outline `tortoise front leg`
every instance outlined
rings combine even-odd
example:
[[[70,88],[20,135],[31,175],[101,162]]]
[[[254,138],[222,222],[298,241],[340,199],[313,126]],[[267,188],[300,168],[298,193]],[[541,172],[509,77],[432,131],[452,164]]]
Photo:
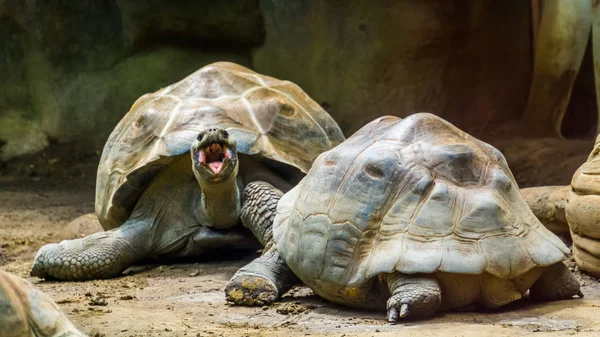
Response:
[[[149,227],[146,221],[141,221],[134,219],[130,219],[120,227],[112,230],[92,234],[84,238],[62,241],[57,244],[48,244],[41,247],[35,258],[31,272],[32,276],[48,279],[69,280],[83,280],[111,278],[120,275],[123,271],[136,262],[148,256],[151,244],[149,237]]]
[[[248,306],[261,305],[275,301],[298,281],[296,277],[279,255],[274,245],[272,233],[272,226],[276,211],[277,204],[283,193],[266,182],[259,181],[248,184],[244,190],[244,203],[241,213],[241,218],[245,227],[249,228],[256,237],[264,246],[263,255],[243,267],[233,276],[225,290],[227,300],[235,304]]]

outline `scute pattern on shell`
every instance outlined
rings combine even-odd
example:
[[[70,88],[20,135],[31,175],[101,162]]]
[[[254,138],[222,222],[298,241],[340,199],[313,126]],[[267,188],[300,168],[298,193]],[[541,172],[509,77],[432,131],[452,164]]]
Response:
[[[29,281],[10,273],[0,270],[0,309],[2,309],[2,317],[0,317],[0,334],[3,336],[30,336],[34,335],[47,336],[51,336],[58,335],[63,325],[71,323],[64,322],[64,318],[59,314],[60,308],[44,294],[40,290],[35,288]]]
[[[271,159],[292,165],[306,172],[318,154],[339,144],[345,139],[335,120],[295,84],[258,74],[244,67],[229,62],[218,62],[206,66],[180,81],[154,93],[144,95],[138,99],[112,132],[104,147],[97,174],[96,195],[96,212],[104,229],[111,229],[119,226],[126,220],[139,196],[155,173],[171,161],[171,157],[187,153],[191,144],[199,132],[208,128],[220,127],[226,128],[235,142],[240,153],[261,155]]]
[[[501,278],[511,278],[521,275],[536,266],[545,266],[564,260],[569,249],[541,224],[527,206],[502,154],[495,148],[470,136],[439,117],[426,113],[418,113],[403,119],[387,116],[371,122],[334,149],[320,155],[306,177],[280,200],[274,225],[274,237],[279,251],[290,267],[300,278],[345,284],[353,287],[378,274],[396,271],[409,274],[439,272],[473,274],[488,273]]]

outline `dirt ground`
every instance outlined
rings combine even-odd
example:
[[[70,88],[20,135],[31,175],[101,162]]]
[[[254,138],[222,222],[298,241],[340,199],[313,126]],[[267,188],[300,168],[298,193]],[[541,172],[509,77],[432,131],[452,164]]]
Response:
[[[74,157],[67,160],[59,159],[58,154],[67,149],[59,148],[0,167],[0,268],[28,279],[54,299],[79,328],[92,336],[332,336],[340,337],[361,336],[523,336],[533,335],[570,336],[600,336],[600,283],[572,269],[583,284],[584,299],[536,304],[524,300],[494,312],[470,312],[442,313],[431,319],[394,325],[386,324],[383,312],[368,312],[351,310],[328,303],[314,296],[308,288],[295,288],[279,303],[269,306],[254,308],[233,307],[226,304],[223,292],[226,283],[237,269],[252,260],[253,256],[225,256],[174,264],[139,266],[117,279],[82,282],[46,282],[29,276],[29,270],[36,251],[43,244],[82,236],[102,229],[94,216],[94,184],[97,156]],[[562,176],[550,177],[551,181],[567,181],[575,167],[558,170]],[[590,148],[587,143],[578,154],[584,160]]]

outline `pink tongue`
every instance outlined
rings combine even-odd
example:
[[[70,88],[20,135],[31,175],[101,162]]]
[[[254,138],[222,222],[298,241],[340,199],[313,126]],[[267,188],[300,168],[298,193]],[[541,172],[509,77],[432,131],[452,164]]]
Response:
[[[212,162],[208,165],[212,171],[216,174],[220,172],[223,166],[223,162],[217,161],[216,162]]]

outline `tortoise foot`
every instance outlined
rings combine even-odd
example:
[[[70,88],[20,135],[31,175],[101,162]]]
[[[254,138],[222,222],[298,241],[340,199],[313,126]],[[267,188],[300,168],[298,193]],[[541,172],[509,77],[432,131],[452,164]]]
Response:
[[[118,276],[137,259],[135,248],[127,238],[120,236],[121,228],[109,231],[95,233],[83,238],[63,241],[42,246],[36,256],[30,274],[39,278],[75,281],[109,278]]]
[[[580,288],[580,284],[564,263],[559,262],[547,268],[537,281],[531,286],[529,298],[536,301],[549,301],[569,299],[576,295],[582,299],[583,295]]]
[[[439,292],[435,292],[429,293],[420,289],[413,289],[413,291],[400,293],[394,295],[387,301],[387,320],[391,323],[395,323],[404,318],[421,318],[433,315],[437,310],[441,302],[441,300]]]
[[[387,320],[391,323],[397,323],[400,319],[411,318],[421,318],[430,316],[436,313],[441,303],[441,290],[438,282],[435,278],[428,275],[417,276],[413,275],[404,275],[400,273],[387,274],[384,278],[391,291],[392,295],[387,302]]]
[[[262,306],[273,302],[277,300],[279,296],[278,290],[275,284],[268,279],[261,276],[243,273],[239,273],[234,276],[225,289],[226,297],[227,301],[237,305],[250,306]]]
[[[298,283],[297,279],[281,258],[273,245],[268,249],[261,256],[239,270],[231,279],[225,290],[227,302],[228,301],[238,305],[251,306],[261,306],[275,301],[282,295],[290,289],[292,285]]]

